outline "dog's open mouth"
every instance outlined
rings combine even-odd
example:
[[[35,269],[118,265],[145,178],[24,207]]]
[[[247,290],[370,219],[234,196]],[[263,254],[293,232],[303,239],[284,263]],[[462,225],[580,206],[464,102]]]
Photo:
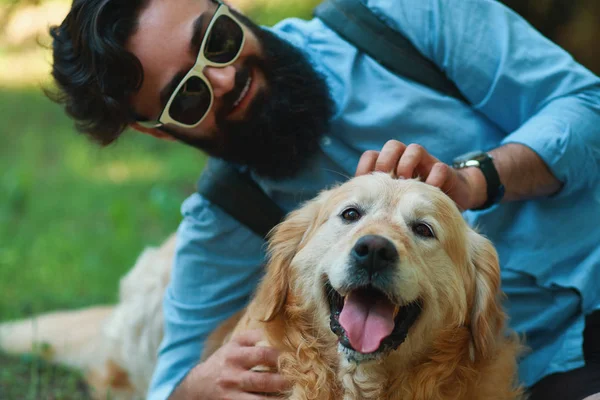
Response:
[[[350,359],[356,361],[376,358],[382,354],[395,349],[404,342],[409,330],[420,314],[422,307],[421,301],[415,301],[403,306],[395,305],[385,293],[371,286],[356,288],[350,291],[344,298],[332,287],[330,283],[326,281],[325,290],[330,306],[330,328],[338,337],[340,342]]]

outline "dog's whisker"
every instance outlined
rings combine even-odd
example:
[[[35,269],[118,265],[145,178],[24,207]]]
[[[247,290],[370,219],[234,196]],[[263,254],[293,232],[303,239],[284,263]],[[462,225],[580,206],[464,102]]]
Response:
[[[343,173],[342,172],[327,168],[322,168],[323,171],[330,172],[338,175],[344,178],[345,179],[351,179],[351,177]]]

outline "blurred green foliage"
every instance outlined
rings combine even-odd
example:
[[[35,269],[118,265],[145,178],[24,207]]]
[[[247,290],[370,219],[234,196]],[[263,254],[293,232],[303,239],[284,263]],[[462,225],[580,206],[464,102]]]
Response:
[[[322,1],[320,0],[282,0],[280,1],[268,1],[264,2],[258,1],[250,2],[249,7],[246,11],[247,15],[260,24],[270,26],[287,17],[294,17],[306,19],[310,18],[314,7]]]
[[[57,105],[53,104],[35,89],[0,92],[0,105],[3,115],[3,145],[0,149],[1,168],[0,185],[3,200],[0,204],[0,320],[52,309],[111,302],[116,299],[118,278],[133,264],[136,256],[145,245],[157,244],[176,228],[179,218],[179,204],[194,188],[195,180],[203,166],[204,157],[198,152],[173,143],[162,142],[130,131],[113,146],[103,149],[91,144],[86,138],[73,132],[72,123]]]

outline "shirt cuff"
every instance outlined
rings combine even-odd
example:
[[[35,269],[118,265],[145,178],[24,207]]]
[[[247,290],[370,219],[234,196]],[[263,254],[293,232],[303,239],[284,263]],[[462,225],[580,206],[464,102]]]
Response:
[[[570,130],[568,124],[550,116],[543,116],[536,116],[532,118],[518,129],[503,139],[502,144],[515,143],[526,146],[536,153],[545,163],[556,178],[563,183],[563,188],[553,196],[565,196],[579,189],[582,185],[581,178],[576,175],[583,168],[586,161],[586,150],[584,144],[575,140],[574,135]]]

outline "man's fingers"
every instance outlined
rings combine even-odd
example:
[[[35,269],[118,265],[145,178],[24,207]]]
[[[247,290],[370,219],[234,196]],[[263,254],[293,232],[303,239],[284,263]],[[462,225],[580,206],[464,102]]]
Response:
[[[395,140],[390,140],[385,144],[380,153],[375,165],[375,171],[385,172],[387,173],[391,172],[395,173],[397,165],[403,154],[407,148],[407,146],[400,142]]]
[[[402,177],[407,179],[419,176],[435,186],[441,187],[443,181],[448,175],[448,171],[447,166],[431,155],[420,145],[414,143],[407,146],[401,142],[394,140],[389,140],[384,146],[380,152],[374,151],[366,151],[361,157],[357,166],[356,175],[357,176],[369,173],[373,171],[390,172],[397,177]],[[435,172],[432,178],[428,179],[432,172]]]
[[[246,371],[240,375],[240,389],[246,392],[257,393],[275,393],[282,392],[288,389],[290,386],[289,382],[277,373]]]
[[[428,177],[432,168],[438,162],[440,161],[431,155],[421,146],[417,144],[412,144],[408,146],[398,164],[396,171],[397,177],[412,178],[419,176],[424,179]]]
[[[379,156],[379,151],[370,150],[363,153],[358,163],[356,171],[355,176],[365,175],[373,171],[375,168],[376,163]]]
[[[246,331],[240,334],[233,337],[231,341],[238,344],[238,345],[246,347],[250,346],[254,346],[260,341],[264,340],[264,334],[262,330],[258,329],[254,330]]]
[[[402,177],[408,179],[414,177],[415,169],[420,166],[420,164],[424,158],[428,155],[426,151],[422,146],[415,144],[410,144],[406,149],[402,157],[398,163],[396,169],[396,173],[398,177]]]
[[[434,164],[429,173],[425,182],[430,185],[440,188],[444,188],[444,187],[450,179],[451,177],[450,175],[452,171],[450,169],[451,167],[443,163],[439,162]]]
[[[248,370],[257,366],[264,366],[277,369],[279,351],[271,347],[256,346],[254,347],[241,347],[233,350],[227,359],[237,367]]]

